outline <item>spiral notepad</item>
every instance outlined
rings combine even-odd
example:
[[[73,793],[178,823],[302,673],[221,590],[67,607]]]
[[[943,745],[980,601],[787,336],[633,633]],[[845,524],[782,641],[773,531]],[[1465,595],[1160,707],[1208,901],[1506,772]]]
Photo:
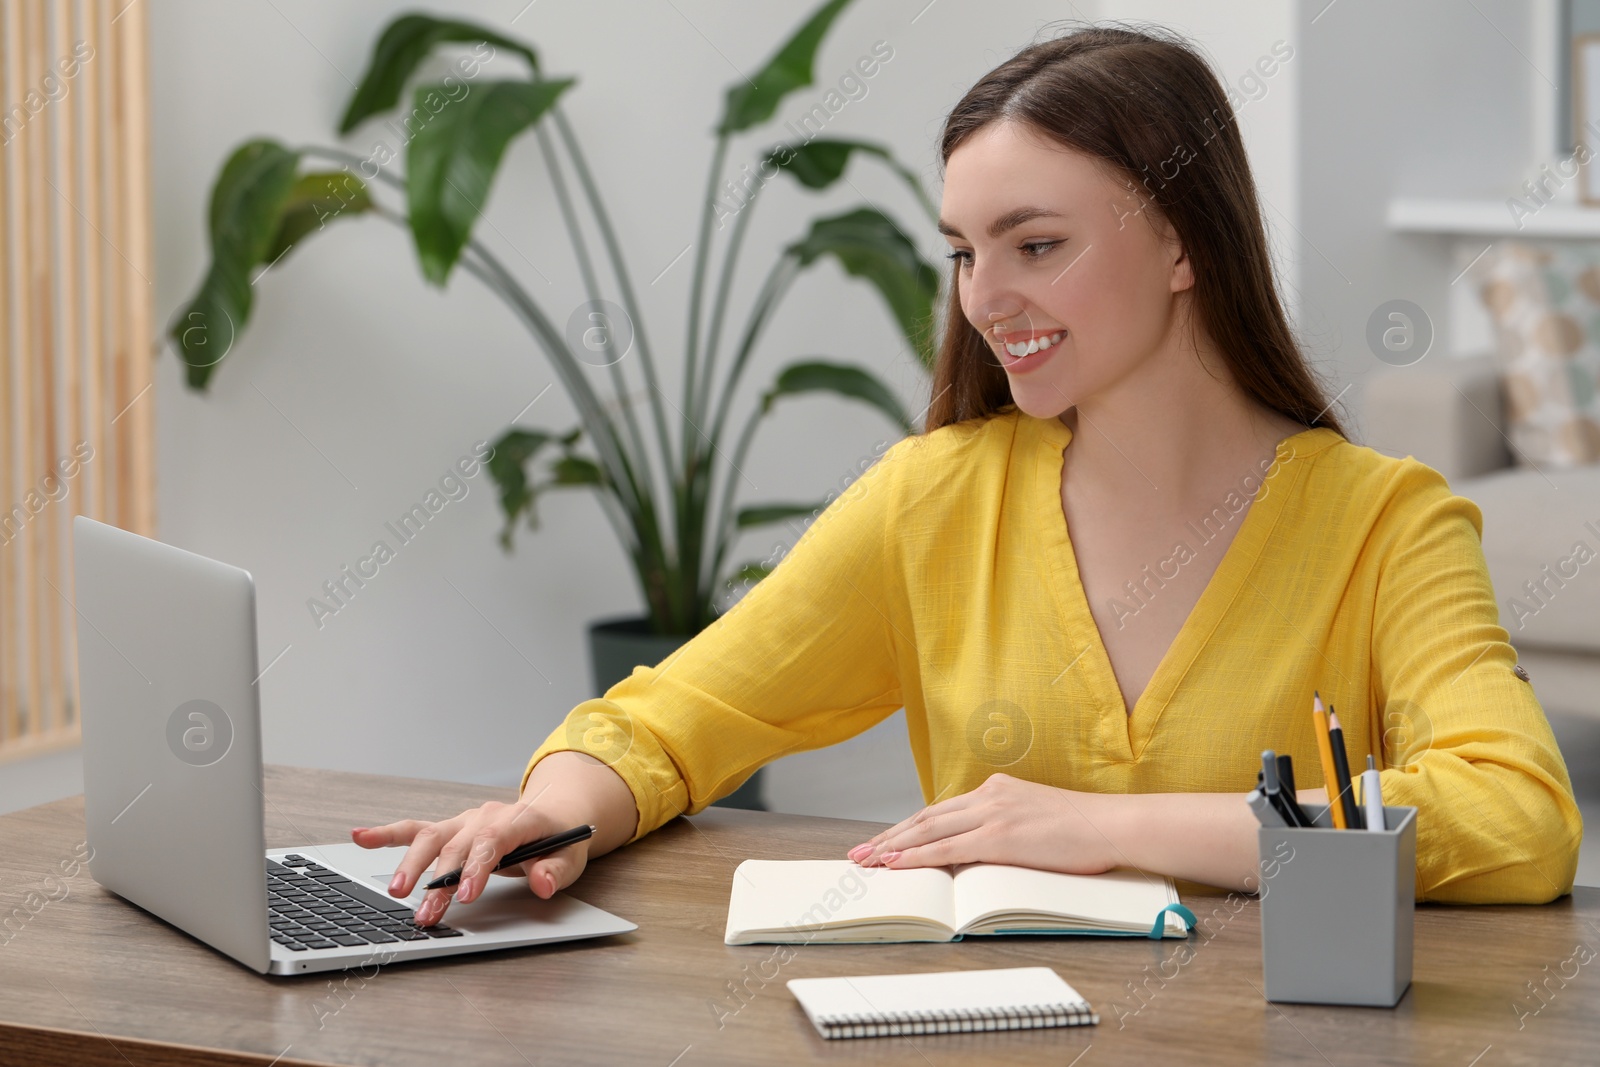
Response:
[[[788,980],[787,984],[823,1038],[917,1035],[1098,1024],[1099,1016],[1073,988],[1048,967],[1021,968]]]

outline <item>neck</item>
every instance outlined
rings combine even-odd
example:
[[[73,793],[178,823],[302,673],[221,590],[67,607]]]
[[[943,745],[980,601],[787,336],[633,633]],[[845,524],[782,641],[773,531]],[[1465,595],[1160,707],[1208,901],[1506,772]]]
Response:
[[[1304,428],[1241,393],[1217,356],[1198,358],[1192,350],[1148,358],[1131,374],[1058,416],[1074,435],[1063,460],[1080,488],[1099,487],[1125,500],[1137,500],[1154,509],[1182,509],[1209,500],[1221,485],[1235,485],[1273,455],[1280,440]]]

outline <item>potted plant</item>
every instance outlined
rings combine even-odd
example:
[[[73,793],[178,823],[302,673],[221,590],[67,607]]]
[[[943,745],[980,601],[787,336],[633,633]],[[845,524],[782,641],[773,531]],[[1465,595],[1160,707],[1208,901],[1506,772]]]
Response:
[[[870,404],[907,433],[911,422],[892,391],[868,369],[814,358],[784,366],[747,417],[730,452],[724,449],[733,394],[776,307],[799,272],[827,257],[876,288],[923,367],[931,368],[937,273],[891,218],[870,205],[814,221],[769,268],[723,371],[716,366],[740,249],[761,185],[782,173],[814,191],[833,185],[856,155],[893,169],[931,220],[937,213],[914,174],[877,143],[811,136],[802,143],[773,145],[758,156],[758,182],[737,186],[723,177],[732,138],[769,122],[785,95],[811,84],[815,50],[849,0],[828,0],[811,15],[754,77],[726,90],[695,249],[680,398],[674,403],[663,389],[620,245],[576,135],[559,104],[576,79],[546,77],[532,46],[476,24],[411,12],[386,26],[338,126],[341,134],[395,109],[423,61],[445,44],[474,46],[441,83],[413,85],[403,178],[383,169],[388,161],[328,146],[289,147],[270,139],[249,140],[231,153],[212,186],[209,215],[211,263],[195,295],[175,316],[169,331],[191,388],[203,392],[253,309],[252,271],[272,266],[332,220],[372,215],[409,230],[425,280],[442,288],[457,265],[489,288],[517,316],[546,355],[579,414],[579,425],[563,430],[514,425],[498,435],[489,464],[506,520],[499,539],[507,552],[519,518],[537,529],[537,498],[553,488],[593,489],[628,556],[647,611],[642,617],[594,622],[589,631],[596,688],[602,693],[639,663],[657,663],[716,618],[718,591],[761,580],[771,563],[728,564],[727,553],[743,530],[819,512],[827,503],[770,502],[735,508],[735,475],[761,420],[781,398],[819,391]],[[529,130],[537,137],[588,298],[562,329],[472,232],[508,143]],[[615,283],[616,304],[608,301],[579,220],[580,201],[590,214]],[[490,80],[475,77],[498,48],[525,62],[527,77]],[[714,223],[728,233],[710,314],[702,320]],[[642,376],[652,433],[648,439],[629,393],[628,369]],[[721,803],[759,807],[759,775]],[[604,369],[615,393],[614,413],[602,401],[590,373]],[[391,188],[404,206],[385,206],[373,183]]]

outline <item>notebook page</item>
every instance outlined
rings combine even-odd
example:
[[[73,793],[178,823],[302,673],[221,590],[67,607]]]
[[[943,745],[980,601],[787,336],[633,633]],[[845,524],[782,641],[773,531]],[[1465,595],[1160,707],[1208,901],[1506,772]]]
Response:
[[[861,867],[849,860],[747,861],[740,863],[733,876],[727,930],[729,936],[753,930],[782,930],[794,926],[911,916],[927,918],[954,929],[954,917],[950,874],[947,868],[894,869]]]
[[[1097,875],[1076,875],[1001,864],[979,864],[959,868],[955,876],[954,907],[958,928],[983,915],[1002,910],[1079,916],[1104,922],[1124,924],[1148,930],[1160,910],[1178,899],[1165,878],[1122,868]]]
[[[812,1019],[845,1016],[880,1015],[913,1012],[933,1014],[1083,1003],[1079,994],[1049,967],[1016,968],[890,975],[793,979],[786,984]]]

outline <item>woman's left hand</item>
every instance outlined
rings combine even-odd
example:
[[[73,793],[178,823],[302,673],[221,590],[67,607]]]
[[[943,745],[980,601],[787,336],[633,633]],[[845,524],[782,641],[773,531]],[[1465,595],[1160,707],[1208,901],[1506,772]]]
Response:
[[[1124,797],[1066,790],[996,773],[972,791],[929,806],[851,850],[848,857],[862,865],[909,868],[981,862],[1007,864],[1080,874],[1098,874],[1123,864],[1107,822],[1113,804]]]

